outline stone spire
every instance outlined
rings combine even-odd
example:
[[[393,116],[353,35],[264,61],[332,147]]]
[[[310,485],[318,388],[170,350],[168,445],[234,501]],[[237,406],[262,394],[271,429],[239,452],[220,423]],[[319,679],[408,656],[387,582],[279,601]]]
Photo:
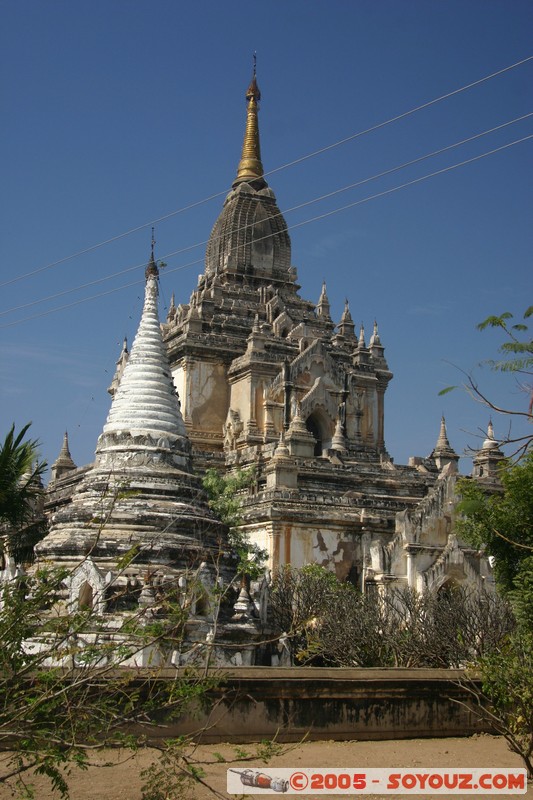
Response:
[[[51,480],[55,481],[62,477],[66,473],[77,468],[71,456],[69,449],[68,432],[65,430],[62,446],[58,457],[51,468]]]
[[[452,462],[456,467],[459,460],[459,457],[451,446],[448,439],[445,419],[442,415],[439,434],[436,445],[432,452],[430,457],[434,459],[437,467],[440,470]]]
[[[171,323],[176,317],[177,311],[175,303],[175,297],[174,292],[172,292],[167,314],[167,323]]]
[[[331,321],[330,310],[330,304],[326,289],[326,283],[327,282],[323,281],[322,288],[318,303],[316,307],[316,314],[319,319],[323,319],[327,321]]]
[[[446,424],[444,416],[442,416],[441,421],[439,435],[436,446],[435,450],[441,450],[450,448],[449,439],[448,441],[447,433]]]
[[[354,332],[355,326],[350,311],[348,299],[345,299],[345,305],[344,310],[339,323],[338,328],[339,334],[348,338],[354,338],[355,334]]]
[[[369,350],[375,364],[381,368],[388,369],[384,354],[384,348],[381,342],[380,335],[379,336],[377,321],[374,321],[373,332],[369,344]]]
[[[233,187],[243,182],[261,181],[265,185],[263,177],[264,172],[261,160],[258,115],[259,103],[261,95],[256,78],[256,64],[254,55],[254,63],[253,76],[246,93],[247,107],[247,117],[245,133],[241,157],[237,171],[237,175]]]

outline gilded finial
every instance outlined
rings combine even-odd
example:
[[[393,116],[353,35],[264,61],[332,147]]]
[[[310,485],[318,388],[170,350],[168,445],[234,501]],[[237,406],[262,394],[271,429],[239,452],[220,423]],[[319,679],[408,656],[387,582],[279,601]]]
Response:
[[[254,53],[253,66],[253,76],[246,92],[247,108],[247,120],[241,158],[238,166],[237,175],[233,185],[235,186],[243,182],[260,181],[265,186],[263,177],[264,171],[261,159],[258,120],[258,111],[261,95],[256,78],[256,53]]]

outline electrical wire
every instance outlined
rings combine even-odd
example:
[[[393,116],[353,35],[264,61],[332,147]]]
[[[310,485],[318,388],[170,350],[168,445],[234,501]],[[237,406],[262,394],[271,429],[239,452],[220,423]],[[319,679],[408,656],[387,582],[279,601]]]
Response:
[[[287,227],[289,231],[323,219],[378,198],[386,196],[408,187],[422,182],[431,178],[470,164],[524,142],[533,139],[533,134],[531,134],[478,155],[417,178],[366,197],[332,210]],[[78,300],[68,304],[52,309],[9,323],[0,325],[0,329],[4,329],[58,312],[95,299],[144,283],[144,281],[137,280],[128,284]],[[203,258],[182,265],[165,270],[167,274],[183,270],[203,262]],[[258,242],[271,237],[272,233],[255,240]]]
[[[283,216],[305,207],[337,195],[419,163],[485,136],[533,116],[533,111],[522,116],[458,141],[454,143],[373,175],[301,203],[297,205],[281,211],[279,215]],[[54,294],[13,307],[0,312],[0,317],[73,293],[107,281],[143,267],[143,262],[78,286],[63,290]],[[160,260],[164,260],[207,244],[209,240],[205,240],[163,255]],[[254,222],[239,228],[235,233],[239,233],[253,226]]]
[[[532,55],[522,60],[462,87],[458,88],[436,98],[378,124],[340,140],[339,141],[294,160],[272,170],[266,174],[270,175],[280,170],[296,165],[307,159],[314,157],[353,140],[382,128],[407,117],[419,111],[429,107],[469,89],[481,84],[533,59]]]
[[[298,164],[398,121],[503,74],[533,60],[532,55],[483,77],[466,85],[453,90],[366,129],[358,132],[264,173],[265,177]],[[0,284],[0,288],[7,286],[55,267],[107,245],[139,231],[159,223],[226,194],[227,189],[194,202],[102,241],[19,276],[15,276]]]

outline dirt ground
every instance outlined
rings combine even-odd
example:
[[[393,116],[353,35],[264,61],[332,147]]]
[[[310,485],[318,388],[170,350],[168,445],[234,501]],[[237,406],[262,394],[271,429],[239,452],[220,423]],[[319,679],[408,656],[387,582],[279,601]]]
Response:
[[[476,735],[466,738],[397,740],[373,742],[355,741],[343,742],[323,741],[284,746],[285,752],[276,756],[266,765],[258,759],[247,761],[235,761],[235,745],[207,745],[196,749],[195,758],[205,762],[206,782],[219,794],[214,794],[202,786],[183,794],[183,800],[211,800],[215,797],[238,799],[245,797],[226,793],[226,771],[228,767],[256,768],[275,775],[275,767],[316,767],[345,768],[384,767],[449,767],[462,768],[485,767],[522,767],[521,759],[509,751],[504,739],[487,735]],[[72,800],[141,800],[141,772],[154,760],[154,751],[146,749],[133,756],[123,751],[107,751],[94,758],[95,765],[86,771],[74,770],[69,779]],[[31,780],[36,789],[35,796],[38,800],[51,800],[59,795],[54,795],[45,779],[39,777]],[[496,797],[523,797],[533,800],[533,785],[530,784],[526,795],[504,795],[486,794],[480,796],[492,800]],[[319,795],[307,794],[298,795],[306,800],[322,798],[356,797],[356,793],[340,795]],[[13,797],[10,787],[0,784],[0,800],[7,800]],[[389,800],[396,795],[357,795],[363,798],[385,797]],[[231,765],[215,761],[221,756],[232,760]],[[294,795],[262,794],[269,797],[294,797]],[[253,745],[242,745],[243,749],[252,754]],[[419,800],[437,795],[414,795]],[[261,795],[245,795],[254,799]],[[0,754],[0,765],[5,757]]]

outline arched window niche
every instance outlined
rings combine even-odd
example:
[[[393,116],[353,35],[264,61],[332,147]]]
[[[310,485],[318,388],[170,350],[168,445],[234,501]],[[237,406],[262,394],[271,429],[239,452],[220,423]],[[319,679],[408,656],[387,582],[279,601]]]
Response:
[[[93,588],[89,582],[85,581],[80,587],[78,597],[78,605],[80,610],[89,610],[93,608],[93,603],[94,597],[93,592]]]
[[[315,409],[306,421],[306,429],[314,436],[315,440],[314,455],[320,457],[327,454],[328,449],[331,447],[332,429],[331,423],[325,412],[320,409]]]

